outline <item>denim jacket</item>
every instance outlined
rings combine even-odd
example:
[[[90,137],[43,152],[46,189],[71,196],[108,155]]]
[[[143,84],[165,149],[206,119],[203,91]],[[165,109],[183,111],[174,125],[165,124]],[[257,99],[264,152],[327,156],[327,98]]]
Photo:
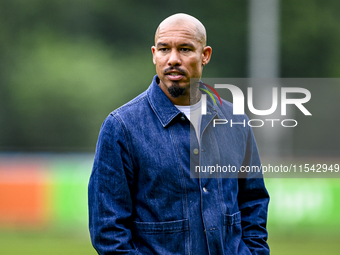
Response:
[[[207,96],[207,114],[202,116],[201,143],[197,140],[196,135],[190,135],[194,128],[187,118],[171,102],[157,84],[158,77],[155,76],[149,88],[133,100],[112,112],[103,123],[98,139],[93,168],[89,184],[89,225],[92,243],[99,254],[138,254],[185,255],[269,254],[266,226],[269,197],[262,178],[252,178],[248,176],[241,178],[190,178],[190,166],[209,164],[230,165],[235,167],[261,165],[253,134],[250,126],[236,125],[232,127],[225,125],[212,126],[213,118],[232,119],[236,122],[242,123],[247,116],[232,116],[232,104],[226,101],[216,106]]]

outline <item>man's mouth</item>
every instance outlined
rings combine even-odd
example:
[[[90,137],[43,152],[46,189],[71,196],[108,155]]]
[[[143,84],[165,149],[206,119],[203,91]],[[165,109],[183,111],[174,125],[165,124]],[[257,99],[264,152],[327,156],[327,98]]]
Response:
[[[180,72],[175,72],[169,71],[171,72],[167,72],[166,75],[168,78],[169,79],[173,81],[177,81],[182,79],[184,76],[184,74]]]

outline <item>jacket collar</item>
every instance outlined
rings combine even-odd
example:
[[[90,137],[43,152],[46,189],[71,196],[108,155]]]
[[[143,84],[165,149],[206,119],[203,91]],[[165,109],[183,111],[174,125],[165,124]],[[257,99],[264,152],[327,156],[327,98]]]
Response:
[[[174,118],[181,113],[174,105],[162,90],[159,86],[157,80],[159,81],[158,75],[155,75],[152,82],[147,91],[147,97],[150,105],[163,127],[167,127]],[[224,117],[219,107],[215,106],[213,100],[207,95],[207,115],[217,115],[221,117]],[[206,89],[204,85],[201,84],[200,86]],[[206,92],[201,92],[204,93]]]
[[[175,117],[181,113],[174,105],[158,85],[157,80],[159,80],[157,75],[155,75],[152,82],[147,91],[147,97],[151,107],[155,113],[157,117],[161,123],[163,127],[166,127]]]

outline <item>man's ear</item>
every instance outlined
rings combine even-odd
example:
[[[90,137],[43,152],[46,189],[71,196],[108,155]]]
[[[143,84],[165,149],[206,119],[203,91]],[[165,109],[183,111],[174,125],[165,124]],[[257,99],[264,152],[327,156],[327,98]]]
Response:
[[[203,48],[202,55],[202,65],[205,65],[209,63],[211,56],[212,52],[212,48],[210,46],[206,46]]]
[[[155,66],[156,64],[155,57],[155,53],[156,49],[155,46],[152,46],[151,48],[153,56],[153,62]]]

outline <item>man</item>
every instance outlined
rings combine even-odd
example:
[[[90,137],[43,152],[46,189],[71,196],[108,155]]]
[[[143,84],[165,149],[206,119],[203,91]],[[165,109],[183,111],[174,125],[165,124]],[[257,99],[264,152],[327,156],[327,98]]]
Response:
[[[214,105],[208,97],[206,115],[193,114],[199,112],[202,97],[199,83],[190,84],[191,79],[200,79],[204,67],[210,60],[212,49],[206,45],[206,32],[204,26],[194,17],[184,14],[175,14],[164,20],[159,26],[155,35],[155,44],[152,48],[153,60],[157,73],[148,89],[136,98],[111,113],[103,123],[98,140],[93,169],[89,185],[89,206],[90,228],[92,243],[99,254],[191,254],[195,255],[246,254],[269,254],[266,229],[267,209],[269,198],[262,178],[191,178],[190,169],[197,165],[234,165],[238,170],[242,166],[261,165],[251,128],[241,126],[228,129],[213,127],[213,118],[232,118],[236,121],[242,121],[247,116],[232,116],[232,105],[225,100],[222,105]]]

